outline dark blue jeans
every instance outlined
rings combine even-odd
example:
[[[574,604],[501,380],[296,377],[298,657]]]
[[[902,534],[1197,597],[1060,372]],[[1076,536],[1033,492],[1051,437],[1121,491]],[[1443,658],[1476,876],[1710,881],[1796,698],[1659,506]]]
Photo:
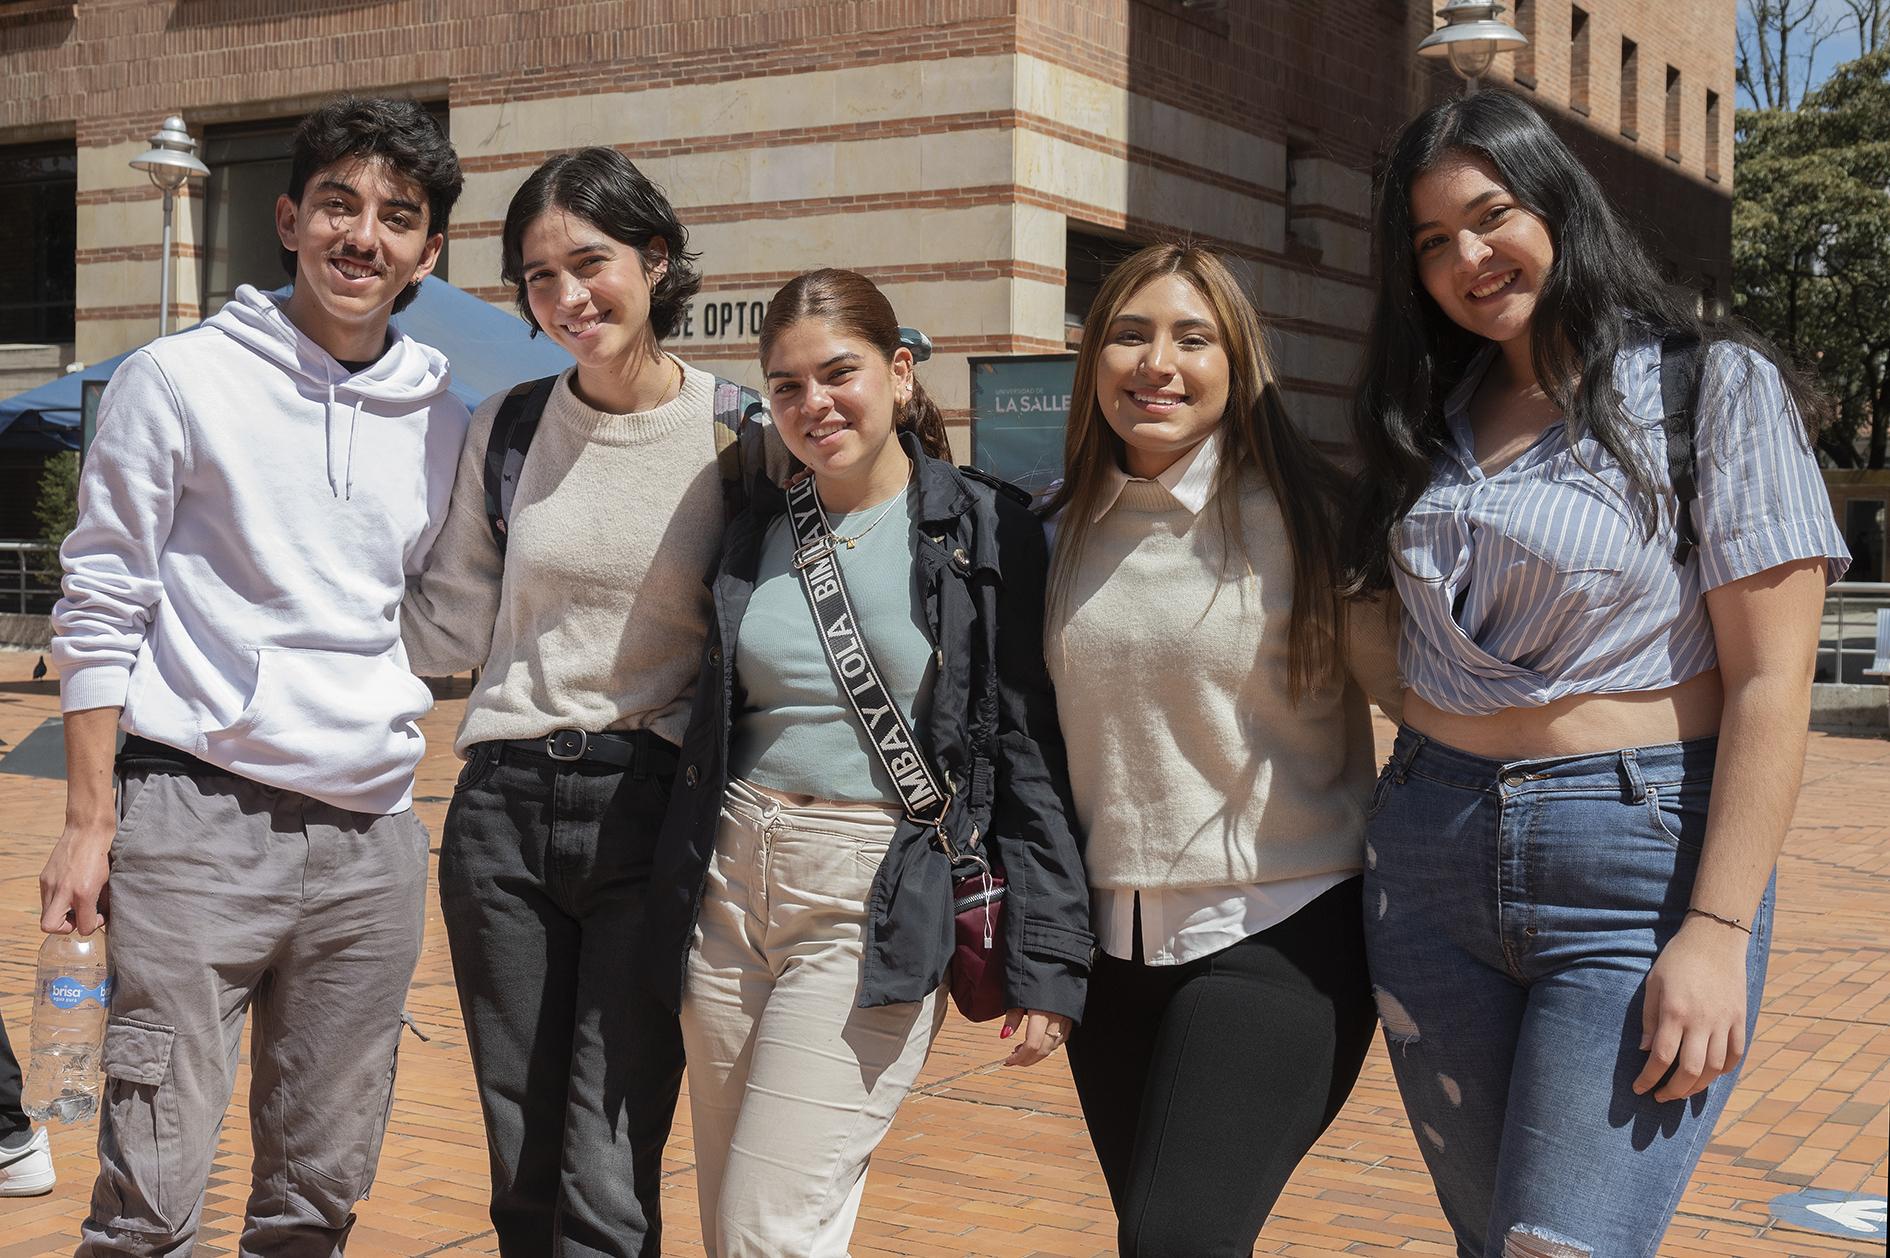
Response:
[[[1642,987],[1655,958],[1681,926],[1701,857],[1717,739],[1539,761],[1499,762],[1461,752],[1404,729],[1375,790],[1368,833],[1365,909],[1368,959],[1394,1073],[1444,1210],[1464,1258],[1518,1254],[1571,1258],[1653,1256],[1735,1080],[1728,1074],[1691,1099],[1662,1103],[1630,1090],[1647,1057],[1640,1049]],[[1748,949],[1747,1043],[1760,1005],[1774,900],[1767,888]]]

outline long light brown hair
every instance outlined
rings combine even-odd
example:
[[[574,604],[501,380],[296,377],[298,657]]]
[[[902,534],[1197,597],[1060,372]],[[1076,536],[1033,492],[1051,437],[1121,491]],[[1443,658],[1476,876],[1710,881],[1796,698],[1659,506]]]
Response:
[[[1229,556],[1238,555],[1251,571],[1239,511],[1239,480],[1250,468],[1263,476],[1279,504],[1294,576],[1288,639],[1290,691],[1296,700],[1334,676],[1338,665],[1337,637],[1343,613],[1336,580],[1336,531],[1341,481],[1336,469],[1288,418],[1258,314],[1223,260],[1189,241],[1150,245],[1121,262],[1104,281],[1085,322],[1076,367],[1065,441],[1065,479],[1045,510],[1060,514],[1049,585],[1049,622],[1064,620],[1076,572],[1111,470],[1125,467],[1125,444],[1105,419],[1097,394],[1098,363],[1113,322],[1136,294],[1153,281],[1178,274],[1211,306],[1229,364],[1229,391],[1220,426],[1222,454],[1214,494]]]

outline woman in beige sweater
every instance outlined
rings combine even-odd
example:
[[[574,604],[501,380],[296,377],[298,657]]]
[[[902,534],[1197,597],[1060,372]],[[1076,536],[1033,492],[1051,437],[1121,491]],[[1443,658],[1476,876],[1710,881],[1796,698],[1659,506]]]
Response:
[[[1390,628],[1381,609],[1343,607],[1334,585],[1335,472],[1286,416],[1255,312],[1222,260],[1193,246],[1159,244],[1126,260],[1107,279],[1085,324],[1066,442],[1066,481],[1050,506],[1058,515],[1046,634],[1100,943],[1082,1026],[1070,1044],[1071,1065],[1090,1132],[1117,1210],[1122,1255],[1247,1255],[1289,1174],[1336,1113],[1357,1076],[1375,1021],[1362,944],[1360,890],[1365,814],[1375,762],[1364,690],[1397,702]]]
[[[425,676],[481,669],[455,744],[465,761],[443,829],[439,878],[443,914],[486,1124],[492,1174],[491,1216],[502,1255],[639,1258],[660,1253],[659,1172],[683,1069],[676,1017],[624,976],[641,938],[652,854],[671,791],[711,608],[704,580],[715,564],[726,510],[718,457],[718,398],[733,388],[664,350],[699,284],[685,229],[660,191],[619,151],[597,147],[551,158],[524,182],[510,204],[502,235],[502,272],[524,317],[576,360],[537,393],[537,426],[525,458],[501,395],[475,412],[442,533],[402,609],[402,635],[415,670]],[[516,488],[510,503],[489,501],[485,462],[496,447]]]

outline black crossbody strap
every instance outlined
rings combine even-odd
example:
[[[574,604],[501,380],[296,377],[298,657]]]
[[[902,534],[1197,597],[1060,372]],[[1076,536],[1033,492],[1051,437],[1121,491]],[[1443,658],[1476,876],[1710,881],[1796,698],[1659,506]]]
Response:
[[[796,546],[793,561],[820,634],[823,651],[838,685],[858,718],[877,759],[892,779],[907,817],[935,830],[946,855],[956,858],[942,827],[949,802],[897,702],[889,692],[863,639],[834,548],[834,538],[816,496],[812,475],[804,475],[787,487],[788,514]]]
[[[523,465],[544,410],[558,378],[556,375],[520,384],[511,390],[500,406],[488,437],[483,466],[484,505],[494,539],[502,558],[506,550],[509,517]]]
[[[1680,332],[1662,338],[1660,380],[1669,477],[1677,504],[1675,564],[1684,565],[1700,541],[1691,509],[1698,496],[1696,476],[1697,461],[1695,419],[1699,396],[1703,351],[1697,336]]]

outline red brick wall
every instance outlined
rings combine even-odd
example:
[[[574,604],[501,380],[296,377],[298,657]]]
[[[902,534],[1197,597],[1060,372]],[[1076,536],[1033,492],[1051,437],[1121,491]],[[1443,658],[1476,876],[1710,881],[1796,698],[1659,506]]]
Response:
[[[143,137],[169,111],[251,117],[261,102],[272,112],[296,112],[309,100],[344,90],[380,90],[428,85],[465,103],[538,95],[561,96],[608,87],[708,81],[758,73],[997,52],[1013,42],[1014,21],[1004,0],[507,0],[88,0],[29,15],[0,4],[0,65],[7,86],[0,96],[0,143],[32,127],[77,125],[81,145]]]
[[[1229,2],[1224,31],[1189,19],[1169,0],[1018,0],[1019,49],[1225,123],[1277,139],[1302,131],[1320,142],[1320,156],[1367,168],[1383,133],[1403,116],[1402,96],[1410,48],[1403,29],[1405,0],[1350,0],[1346,3],[1313,5],[1294,0]]]

